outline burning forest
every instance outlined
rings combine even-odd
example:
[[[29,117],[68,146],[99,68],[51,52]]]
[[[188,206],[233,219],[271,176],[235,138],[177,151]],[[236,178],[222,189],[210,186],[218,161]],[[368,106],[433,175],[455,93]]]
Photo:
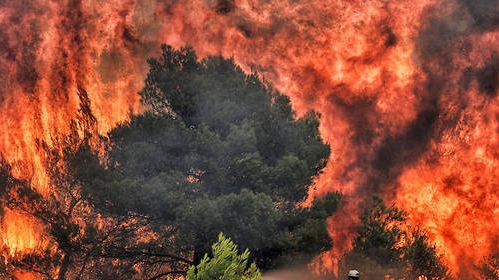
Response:
[[[190,265],[201,259],[218,233],[209,231],[223,224],[242,248],[251,248],[255,262],[262,267],[283,252],[300,252],[300,259],[321,276],[341,273],[347,253],[361,245],[363,214],[379,209],[425,244],[447,266],[450,278],[471,279],[499,277],[487,264],[497,262],[498,248],[499,110],[499,2],[491,0],[353,1],[219,0],[72,0],[56,1],[4,0],[0,2],[0,108],[0,120],[1,255],[0,274],[17,279],[68,279],[83,277],[109,280],[136,274],[139,280],[183,276]],[[248,236],[240,235],[229,223],[239,223]],[[97,271],[97,267],[115,267],[115,272]],[[231,214],[240,211],[247,213],[243,218]],[[269,249],[280,243],[279,252]]]

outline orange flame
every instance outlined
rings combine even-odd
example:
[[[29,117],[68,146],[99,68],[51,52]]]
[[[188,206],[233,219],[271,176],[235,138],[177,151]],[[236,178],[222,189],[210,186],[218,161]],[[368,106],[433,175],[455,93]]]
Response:
[[[10,26],[0,33],[0,72],[3,78],[0,90],[2,114],[0,124],[3,132],[0,136],[0,153],[12,166],[13,176],[22,179],[29,179],[33,187],[46,196],[50,191],[50,179],[46,173],[44,152],[38,143],[44,142],[49,148],[56,148],[57,142],[66,137],[70,129],[70,121],[77,118],[80,101],[77,94],[79,86],[87,91],[91,100],[92,111],[98,119],[97,130],[103,135],[118,122],[126,120],[129,114],[138,111],[138,97],[135,93],[139,90],[142,78],[139,73],[143,73],[145,68],[143,55],[138,58],[130,54],[133,50],[133,41],[125,42],[122,38],[127,19],[122,14],[124,4],[109,6],[113,3],[80,3],[76,1],[64,1],[56,3],[52,1],[41,1],[29,3],[14,1],[4,1],[0,6],[0,21],[3,26]],[[41,249],[41,228],[34,219],[25,217],[21,214],[7,211],[3,217],[2,234],[4,244],[13,252]],[[140,64],[135,59],[140,59]]]
[[[49,192],[49,179],[44,172],[44,158],[36,144],[40,139],[53,148],[56,138],[68,133],[70,120],[75,118],[80,104],[76,92],[80,86],[88,92],[99,133],[103,134],[132,113],[140,111],[136,92],[140,90],[147,67],[144,59],[155,54],[162,42],[178,47],[190,44],[201,57],[217,54],[231,56],[248,71],[257,70],[280,91],[288,95],[299,115],[313,108],[322,114],[320,133],[333,149],[329,162],[309,196],[320,196],[331,190],[344,192],[343,208],[330,219],[330,231],[335,240],[335,249],[324,256],[320,263],[325,269],[334,270],[333,259],[349,248],[362,200],[377,191],[409,212],[412,225],[424,225],[454,271],[466,273],[482,256],[497,250],[498,210],[497,198],[498,160],[497,125],[499,69],[497,14],[499,9],[494,1],[436,0],[414,1],[361,1],[285,1],[241,0],[211,1],[99,0],[69,1],[4,2],[0,6],[0,22],[10,28],[0,31],[0,71],[4,78],[0,90],[1,121],[0,152],[13,165],[16,178],[30,178],[41,193]],[[38,238],[34,233],[8,245],[18,248]],[[3,235],[8,234],[4,216]],[[19,227],[31,227],[20,221]]]
[[[21,271],[15,271],[13,274],[14,280],[38,280],[43,278],[39,275],[35,273],[27,271],[25,271],[19,270]]]
[[[2,233],[2,242],[9,248],[9,252],[12,257],[18,254],[27,253],[39,248],[44,248],[42,232],[43,227],[32,218],[23,214],[6,209],[2,219],[3,225],[1,229]]]

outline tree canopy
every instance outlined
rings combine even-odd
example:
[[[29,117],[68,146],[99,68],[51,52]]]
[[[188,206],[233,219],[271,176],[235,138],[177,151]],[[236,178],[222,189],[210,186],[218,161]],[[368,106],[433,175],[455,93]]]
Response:
[[[262,280],[262,275],[254,263],[248,264],[248,261],[250,253],[247,249],[241,254],[238,253],[237,245],[233,243],[231,239],[224,236],[223,233],[220,233],[217,242],[212,245],[212,259],[206,254],[197,266],[192,265],[187,273],[186,280]]]
[[[358,229],[358,235],[354,242],[354,247],[359,251],[365,252],[365,254],[381,263],[387,263],[398,259],[401,254],[400,241],[405,237],[406,233],[401,226],[406,219],[408,215],[393,205],[389,207],[385,205],[384,200],[379,196],[375,194],[371,205],[364,210],[360,217],[361,223]]]
[[[150,70],[145,81],[145,87],[139,94],[149,110],[120,125],[109,133],[110,147],[107,165],[101,166],[95,156],[83,150],[72,160],[76,176],[84,191],[101,211],[115,215],[138,214],[149,219],[151,228],[158,237],[167,228],[174,238],[164,238],[163,248],[170,247],[172,242],[182,251],[193,254],[193,262],[198,263],[210,249],[210,241],[216,239],[219,232],[223,232],[241,246],[250,249],[253,258],[262,269],[278,265],[280,259],[293,255],[295,261],[307,262],[315,255],[331,248],[332,241],[327,232],[327,217],[336,210],[340,197],[337,192],[315,200],[309,208],[298,207],[297,203],[305,200],[314,178],[326,164],[331,149],[319,136],[319,115],[312,111],[298,119],[291,107],[289,99],[261,81],[256,73],[247,74],[230,59],[211,57],[199,61],[193,50],[187,47],[176,50],[164,44],[160,58],[149,59]]]
[[[360,223],[358,229],[358,234],[354,241],[354,248],[346,254],[342,262],[342,271],[351,267],[355,267],[362,272],[363,277],[370,279],[380,279],[388,275],[397,279],[414,279],[423,275],[430,279],[451,279],[448,270],[437,251],[435,245],[431,243],[426,233],[418,228],[410,230],[407,225],[407,213],[393,205],[387,206],[382,198],[378,195],[374,195],[371,202],[360,215]]]

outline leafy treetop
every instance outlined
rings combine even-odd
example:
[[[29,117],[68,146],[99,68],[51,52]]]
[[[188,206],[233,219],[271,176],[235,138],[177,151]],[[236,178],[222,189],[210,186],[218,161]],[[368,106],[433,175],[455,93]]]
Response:
[[[251,249],[253,259],[262,267],[276,266],[280,259],[290,255],[289,260],[307,262],[318,253],[330,249],[332,242],[327,231],[327,218],[337,207],[340,197],[337,192],[315,200],[311,208],[297,208],[296,203],[304,200],[315,176],[325,167],[330,151],[319,135],[319,114],[311,112],[297,119],[288,99],[260,81],[257,74],[246,74],[230,59],[211,57],[199,61],[191,48],[174,49],[164,44],[160,57],[149,60],[150,70],[145,81],[145,87],[140,93],[143,104],[150,106],[149,110],[114,129],[108,136],[112,144],[108,166],[87,165],[79,171],[83,189],[94,197],[98,207],[114,215],[138,213],[149,218],[158,235],[167,227],[169,232],[174,231],[175,239],[164,239],[176,244],[164,244],[164,248],[169,247],[181,248],[186,252],[193,252],[195,262],[199,262],[209,248],[209,241],[215,239],[220,231],[232,237],[238,245]]]
[[[254,263],[248,266],[249,252],[247,248],[242,254],[238,254],[237,244],[236,246],[229,237],[228,239],[220,232],[217,242],[212,245],[212,251],[213,257],[211,258],[206,254],[197,266],[192,265],[187,273],[187,280],[262,280],[262,275]]]

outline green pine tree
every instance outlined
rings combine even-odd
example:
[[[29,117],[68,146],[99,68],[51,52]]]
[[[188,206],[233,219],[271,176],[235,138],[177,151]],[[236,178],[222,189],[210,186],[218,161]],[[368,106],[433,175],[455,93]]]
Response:
[[[247,248],[242,254],[238,254],[237,245],[232,242],[230,238],[226,238],[221,232],[218,238],[218,242],[212,245],[212,253],[214,257],[210,258],[207,253],[197,266],[191,266],[187,274],[187,280],[262,280],[262,275],[254,263],[248,266],[248,260],[250,252]]]

